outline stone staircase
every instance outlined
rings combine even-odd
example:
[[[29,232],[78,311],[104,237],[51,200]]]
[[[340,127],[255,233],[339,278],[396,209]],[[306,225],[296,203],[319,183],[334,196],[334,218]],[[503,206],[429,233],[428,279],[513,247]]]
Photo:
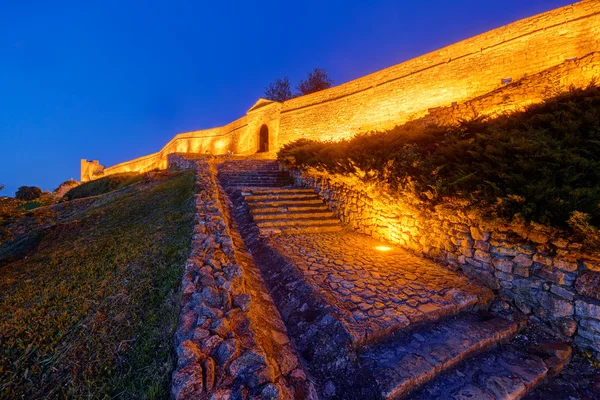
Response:
[[[223,162],[219,167],[219,178],[224,185],[228,187],[280,187],[292,184],[292,180],[287,172],[281,170],[278,162],[273,160],[247,159],[241,160],[231,160]]]
[[[261,235],[290,234],[326,232],[336,232],[342,229],[340,222],[313,190],[289,186],[293,181],[288,173],[279,169],[279,165],[276,161],[262,160],[231,160],[222,164],[219,171],[219,177],[226,187],[240,187],[242,193]]]
[[[288,186],[290,179],[273,161],[226,161],[218,176],[233,198],[239,223],[245,227],[244,235],[268,285],[274,300],[288,325],[288,331],[313,376],[319,384],[322,397],[328,399],[521,399],[546,380],[561,371],[570,362],[571,348],[562,344],[532,347],[518,335],[523,324],[487,312],[494,295],[491,290],[459,274],[399,249],[384,253],[374,250],[378,242],[370,237],[345,230],[320,198],[310,189]]]

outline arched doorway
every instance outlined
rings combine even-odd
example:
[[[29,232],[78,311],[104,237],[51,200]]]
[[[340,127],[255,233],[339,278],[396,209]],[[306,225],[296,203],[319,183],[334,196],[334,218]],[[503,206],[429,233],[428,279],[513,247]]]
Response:
[[[258,141],[258,152],[268,152],[269,150],[269,138],[268,129],[267,125],[263,124],[260,129]]]

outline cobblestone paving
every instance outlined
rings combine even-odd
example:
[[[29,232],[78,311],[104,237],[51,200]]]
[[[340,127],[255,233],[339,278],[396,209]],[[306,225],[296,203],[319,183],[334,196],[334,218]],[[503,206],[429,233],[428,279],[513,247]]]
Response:
[[[349,231],[332,233],[288,235],[275,236],[267,239],[269,244],[300,271],[308,282],[322,297],[323,301],[337,310],[339,315],[357,343],[364,343],[394,330],[416,323],[433,320],[456,313],[461,310],[487,305],[494,295],[490,290],[470,279],[430,261],[423,259],[397,248],[387,251],[378,251],[376,246],[386,246],[368,236]]]

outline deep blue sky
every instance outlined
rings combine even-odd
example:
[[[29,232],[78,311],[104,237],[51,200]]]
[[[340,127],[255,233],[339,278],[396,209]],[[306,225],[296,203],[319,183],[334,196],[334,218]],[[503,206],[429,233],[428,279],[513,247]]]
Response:
[[[222,125],[240,117],[263,93],[264,88],[272,79],[288,75],[294,85],[313,67],[324,67],[337,84],[356,78],[519,19],[571,3],[566,0],[505,0],[501,2],[474,0],[402,1],[398,0],[272,1],[122,1],[56,1],[0,0],[0,182],[8,185],[1,194],[12,195],[19,185],[34,185],[51,190],[70,177],[79,178],[79,158],[98,159],[107,166],[159,150],[176,133]]]

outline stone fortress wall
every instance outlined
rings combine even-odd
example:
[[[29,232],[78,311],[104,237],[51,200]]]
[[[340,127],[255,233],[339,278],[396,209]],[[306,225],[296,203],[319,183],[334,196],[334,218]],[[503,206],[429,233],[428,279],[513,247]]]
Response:
[[[279,103],[261,99],[241,118],[225,126],[179,134],[158,152],[106,168],[95,161],[81,160],[81,180],[85,181],[112,174],[124,172],[141,172],[167,168],[167,154],[178,153],[224,154],[228,151],[242,155],[256,153],[259,149],[260,130],[267,128],[268,137],[268,152],[274,152],[285,144],[301,138],[328,140],[340,140],[366,131],[387,129],[410,120],[437,113],[443,108],[444,120],[453,113],[451,109],[464,110],[465,102],[506,86],[506,79],[512,85],[527,79],[530,91],[521,90],[514,93],[507,105],[497,101],[469,103],[469,109],[480,107],[476,112],[482,114],[520,106],[540,101],[547,92],[547,85],[537,85],[542,79],[532,80],[531,76],[565,64],[561,75],[554,75],[554,88],[569,85],[581,86],[587,84],[591,77],[600,76],[597,54],[600,50],[600,0],[584,0],[574,4],[521,20],[408,61],[326,90]]]

